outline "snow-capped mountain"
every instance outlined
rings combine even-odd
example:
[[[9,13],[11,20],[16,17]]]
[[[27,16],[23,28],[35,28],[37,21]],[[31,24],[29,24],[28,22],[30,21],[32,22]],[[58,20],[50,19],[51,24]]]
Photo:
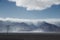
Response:
[[[54,24],[44,21],[40,21],[34,22],[35,23],[28,21],[30,22],[16,22],[8,21],[4,21],[0,20],[0,33],[3,32],[20,32],[18,33],[23,32],[60,32],[60,28],[59,24],[60,24],[59,22],[57,22]]]

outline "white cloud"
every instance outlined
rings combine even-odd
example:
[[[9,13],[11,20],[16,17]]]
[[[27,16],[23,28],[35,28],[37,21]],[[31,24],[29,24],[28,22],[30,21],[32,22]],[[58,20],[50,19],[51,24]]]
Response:
[[[28,10],[43,10],[48,8],[52,6],[53,5],[60,5],[60,0],[9,0],[7,1],[16,2],[16,6],[20,7],[24,7]]]
[[[25,19],[13,18],[0,18],[0,20],[4,21],[8,21],[17,22],[39,22],[40,20],[40,22],[44,21],[49,22],[60,22],[60,19],[54,18],[56,19],[51,18],[53,19]]]

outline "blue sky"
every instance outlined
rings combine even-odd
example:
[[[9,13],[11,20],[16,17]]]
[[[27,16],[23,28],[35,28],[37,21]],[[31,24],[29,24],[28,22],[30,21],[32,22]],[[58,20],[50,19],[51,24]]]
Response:
[[[49,18],[47,19],[52,18],[60,18],[60,5],[54,5],[51,7],[44,10],[29,10],[31,11],[27,10],[25,9],[27,8],[21,7],[16,6],[15,2],[10,2],[7,0],[0,0],[0,17],[5,18],[10,17],[11,18],[15,18],[28,19],[44,19]]]

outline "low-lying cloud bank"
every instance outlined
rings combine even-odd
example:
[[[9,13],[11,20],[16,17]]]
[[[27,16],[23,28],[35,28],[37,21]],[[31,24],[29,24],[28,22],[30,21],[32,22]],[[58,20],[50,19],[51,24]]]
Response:
[[[60,5],[60,0],[7,0],[11,2],[16,2],[16,6],[21,7],[23,7],[27,9],[28,10],[43,10],[49,8],[53,5]]]
[[[60,19],[55,18],[54,20],[54,18],[48,19],[25,19],[13,18],[0,18],[0,21],[5,21],[14,22],[18,22],[19,23],[24,22],[28,24],[33,23],[33,24],[37,24],[39,22],[47,22],[53,24],[60,22]]]
[[[25,19],[13,18],[0,18],[0,20],[4,21],[8,21],[17,22],[36,22],[41,21],[52,22],[57,22],[55,21],[59,22],[60,20],[60,19],[55,18],[54,20],[54,18],[48,19]]]

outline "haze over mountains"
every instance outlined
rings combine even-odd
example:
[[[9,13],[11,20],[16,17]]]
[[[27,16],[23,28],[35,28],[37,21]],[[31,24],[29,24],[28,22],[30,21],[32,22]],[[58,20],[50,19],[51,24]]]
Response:
[[[5,20],[0,19],[0,33],[5,32],[10,32],[14,33],[14,32],[18,33],[25,32],[23,33],[28,32],[60,32],[60,21],[54,21],[53,23],[53,19],[51,22],[51,19],[48,23],[48,21],[43,21],[39,20],[35,21],[37,20],[27,21],[29,20],[23,20],[19,19],[19,21],[14,19],[16,21],[11,20],[13,19],[9,20],[3,19]]]

